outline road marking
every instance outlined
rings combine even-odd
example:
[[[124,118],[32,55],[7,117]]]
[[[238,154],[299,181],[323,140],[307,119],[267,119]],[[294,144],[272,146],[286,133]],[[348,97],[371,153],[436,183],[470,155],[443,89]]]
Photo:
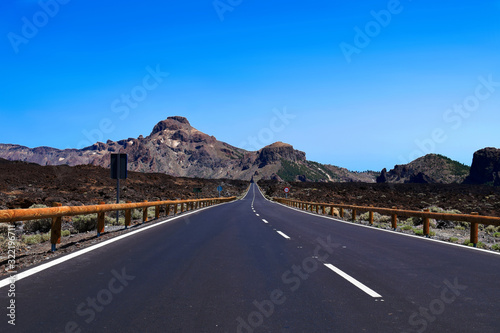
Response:
[[[256,213],[256,216],[260,216],[260,215]]]
[[[277,230],[276,232],[282,236],[287,239],[289,239],[291,238],[282,232]]]
[[[375,298],[378,298],[383,297],[382,296],[365,285],[358,281],[352,277],[331,264],[324,264],[325,266],[345,279],[366,293],[371,296]]]
[[[261,220],[265,223],[268,223],[268,221],[264,219]]]

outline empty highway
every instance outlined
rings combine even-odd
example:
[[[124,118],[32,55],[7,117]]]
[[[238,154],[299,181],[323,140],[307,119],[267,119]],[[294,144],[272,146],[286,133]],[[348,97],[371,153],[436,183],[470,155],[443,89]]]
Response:
[[[500,256],[496,254],[352,224],[291,209],[265,199],[253,183],[246,196],[241,200],[153,222],[118,239],[77,255],[71,259],[42,270],[43,266],[29,268],[41,270],[15,282],[15,326],[8,324],[9,284],[0,289],[3,313],[1,332],[312,332],[498,332],[500,328]]]

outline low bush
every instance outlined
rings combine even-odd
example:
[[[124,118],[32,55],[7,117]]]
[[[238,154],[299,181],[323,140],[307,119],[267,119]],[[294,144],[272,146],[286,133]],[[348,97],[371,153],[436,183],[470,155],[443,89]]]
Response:
[[[76,216],[72,218],[73,227],[80,233],[92,231],[97,229],[97,214],[87,214],[89,215],[84,215]],[[116,221],[111,218],[112,217],[107,216],[105,216],[105,224],[109,224],[111,225]]]
[[[52,218],[44,218],[46,219],[41,219],[25,221],[23,225],[24,232],[25,231],[29,233],[34,233],[38,232],[43,233],[50,231],[52,223]],[[35,204],[29,207],[30,208],[47,208],[47,205]]]

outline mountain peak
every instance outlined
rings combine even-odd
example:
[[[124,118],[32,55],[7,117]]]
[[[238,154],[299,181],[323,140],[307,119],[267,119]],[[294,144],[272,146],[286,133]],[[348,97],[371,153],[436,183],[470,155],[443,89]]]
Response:
[[[277,141],[279,142],[276,142],[265,147],[263,148],[274,148],[289,147],[293,148],[293,146],[289,144],[281,142],[282,141]]]
[[[186,124],[190,126],[190,124],[188,120],[187,119],[187,118],[180,116],[171,116],[166,118],[168,119],[166,120],[174,120],[181,123]]]
[[[180,116],[170,116],[165,120],[158,122],[154,127],[150,135],[151,136],[155,134],[163,131],[167,129],[172,130],[178,130],[187,127],[192,127],[187,119],[187,118]]]

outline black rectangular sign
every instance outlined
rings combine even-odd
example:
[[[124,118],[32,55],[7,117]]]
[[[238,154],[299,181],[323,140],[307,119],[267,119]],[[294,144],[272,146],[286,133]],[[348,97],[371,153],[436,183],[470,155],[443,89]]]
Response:
[[[111,154],[111,178],[114,179],[126,179],[127,177],[127,154]]]

